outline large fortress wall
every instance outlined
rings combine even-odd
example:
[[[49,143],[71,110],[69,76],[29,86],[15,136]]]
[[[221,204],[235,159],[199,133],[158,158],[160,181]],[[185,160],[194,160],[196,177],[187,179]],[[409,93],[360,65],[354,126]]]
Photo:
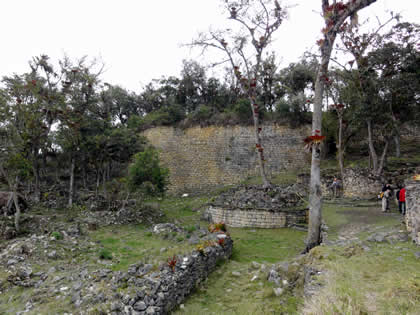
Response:
[[[159,149],[162,162],[170,171],[170,185],[168,189],[170,193],[189,193],[204,192],[219,187],[237,183],[247,178],[258,174],[258,164],[256,159],[254,133],[253,126],[210,126],[208,127],[196,127],[185,129],[169,127],[158,127],[146,130],[143,134],[148,138],[152,145]],[[279,125],[272,124],[262,126],[262,136],[268,175],[278,173],[285,169],[302,167],[309,164],[308,156],[303,150],[303,138],[310,134],[310,127],[295,129]]]

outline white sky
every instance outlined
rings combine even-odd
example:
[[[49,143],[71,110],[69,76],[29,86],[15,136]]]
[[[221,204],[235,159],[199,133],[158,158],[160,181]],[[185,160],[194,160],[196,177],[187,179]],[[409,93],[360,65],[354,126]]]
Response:
[[[14,73],[21,74],[29,69],[28,62],[32,57],[47,54],[54,60],[61,59],[65,53],[72,58],[79,58],[85,55],[92,57],[100,57],[104,62],[106,71],[102,77],[104,81],[114,84],[118,84],[132,91],[140,92],[142,87],[153,79],[172,75],[179,76],[183,59],[198,59],[198,50],[191,52],[188,48],[180,47],[180,43],[188,43],[201,31],[207,30],[211,24],[213,28],[223,27],[227,17],[220,14],[220,0],[23,0],[0,0],[0,30],[2,45],[0,52],[0,77]],[[297,6],[289,10],[289,19],[284,22],[277,33],[274,49],[283,66],[298,59],[306,49],[315,46],[315,41],[321,37],[322,20],[319,13],[322,0],[289,0],[285,3],[293,3]],[[368,16],[384,16],[386,10],[402,13],[405,21],[420,23],[420,0],[379,0],[363,11],[360,20]]]

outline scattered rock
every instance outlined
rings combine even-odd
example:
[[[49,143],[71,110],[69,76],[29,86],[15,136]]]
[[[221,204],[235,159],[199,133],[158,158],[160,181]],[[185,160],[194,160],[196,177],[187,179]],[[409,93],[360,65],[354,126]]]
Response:
[[[232,274],[232,275],[236,277],[240,277],[241,275],[241,273],[237,271],[233,271]]]
[[[272,289],[274,290],[274,293],[277,297],[282,295],[284,291],[284,289],[279,287],[277,288]]]

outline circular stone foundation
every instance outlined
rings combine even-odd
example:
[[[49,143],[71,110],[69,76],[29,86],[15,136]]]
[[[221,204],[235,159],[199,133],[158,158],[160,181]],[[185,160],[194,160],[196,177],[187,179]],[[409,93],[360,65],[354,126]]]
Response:
[[[299,225],[300,226],[307,223],[307,210],[303,204],[302,200],[296,192],[299,189],[293,185],[286,187],[275,187],[265,188],[258,186],[249,186],[243,185],[231,189],[219,195],[212,203],[207,210],[206,214],[209,221],[214,223],[223,222],[227,225],[233,227],[277,228],[288,227]]]
[[[212,206],[210,206],[207,211],[209,220],[214,223],[223,222],[228,226],[233,227],[244,227],[267,228],[275,228],[290,227],[298,225],[302,225],[307,223],[307,209],[295,209],[271,211],[264,209],[230,209]]]

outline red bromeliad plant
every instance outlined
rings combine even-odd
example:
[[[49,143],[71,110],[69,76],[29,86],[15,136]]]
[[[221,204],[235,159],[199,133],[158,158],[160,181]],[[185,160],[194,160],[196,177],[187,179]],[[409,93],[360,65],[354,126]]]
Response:
[[[305,145],[305,149],[309,152],[311,152],[314,147],[316,147],[316,149],[319,149],[319,145],[320,145],[323,140],[324,142],[325,136],[320,135],[320,130],[315,130],[315,134],[307,137],[304,140]]]
[[[175,254],[172,258],[168,258],[168,265],[174,273],[175,269],[175,268],[177,261]]]
[[[220,232],[225,232],[227,231],[226,226],[224,222],[220,222],[218,223],[210,224],[208,228],[208,229],[211,233]]]
[[[223,238],[219,238],[217,242],[218,242],[219,245],[223,247],[225,244],[225,239]]]

